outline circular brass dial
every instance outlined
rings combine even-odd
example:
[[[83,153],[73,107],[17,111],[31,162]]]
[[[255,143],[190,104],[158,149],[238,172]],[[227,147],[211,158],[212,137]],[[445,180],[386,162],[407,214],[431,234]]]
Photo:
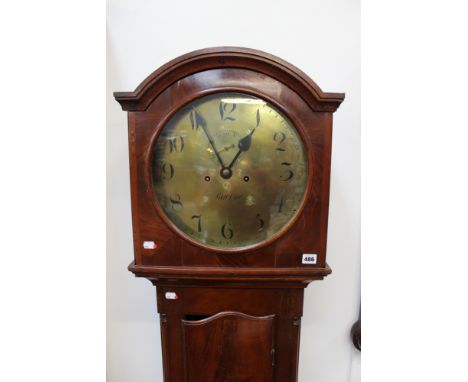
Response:
[[[244,94],[229,92],[210,95],[199,98],[177,112],[163,128],[154,146],[151,171],[155,198],[164,214],[183,235],[204,246],[224,250],[239,250],[257,245],[280,234],[297,213],[306,192],[308,171],[307,155],[299,135],[289,120],[271,104],[259,98]]]

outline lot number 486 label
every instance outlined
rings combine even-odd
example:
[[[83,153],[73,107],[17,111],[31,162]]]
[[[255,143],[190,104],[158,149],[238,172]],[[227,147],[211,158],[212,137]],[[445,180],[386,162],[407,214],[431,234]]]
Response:
[[[302,259],[302,264],[316,264],[317,262],[317,254],[303,254]]]

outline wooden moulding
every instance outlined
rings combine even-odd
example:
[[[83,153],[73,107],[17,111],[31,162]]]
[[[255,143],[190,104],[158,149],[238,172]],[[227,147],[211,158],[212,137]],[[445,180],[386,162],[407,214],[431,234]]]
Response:
[[[165,89],[181,79],[195,73],[218,68],[240,68],[252,70],[270,76],[279,80],[289,87],[302,97],[312,110],[319,111],[334,112],[345,98],[344,93],[327,93],[322,91],[318,85],[303,72],[291,64],[273,55],[253,49],[234,47],[217,47],[199,50],[183,55],[165,64],[150,75],[132,92],[115,92],[114,96],[125,111],[145,111],[151,104]]]
[[[249,282],[299,282],[306,285],[313,280],[320,280],[332,272],[327,263],[326,268],[252,268],[230,267],[177,267],[136,265],[133,261],[127,268],[138,277],[144,277],[154,281],[171,279],[184,280],[201,280],[224,281],[230,282],[234,281]]]

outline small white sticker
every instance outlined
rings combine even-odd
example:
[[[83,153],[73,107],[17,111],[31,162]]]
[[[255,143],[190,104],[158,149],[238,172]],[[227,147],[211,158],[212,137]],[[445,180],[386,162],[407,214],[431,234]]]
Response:
[[[155,242],[153,241],[144,241],[143,244],[143,248],[146,249],[156,249],[157,246]]]
[[[302,259],[302,264],[316,264],[317,262],[317,254],[303,254]]]
[[[165,298],[169,300],[177,300],[178,298],[178,297],[177,293],[173,292],[166,292],[165,294]]]

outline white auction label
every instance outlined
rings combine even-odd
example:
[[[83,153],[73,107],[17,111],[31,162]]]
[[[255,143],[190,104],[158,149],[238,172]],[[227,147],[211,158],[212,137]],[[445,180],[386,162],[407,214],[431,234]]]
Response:
[[[302,264],[316,264],[317,262],[317,254],[303,254],[302,259]]]
[[[144,241],[143,244],[143,248],[146,249],[156,249],[157,246],[155,242],[153,241]]]
[[[176,300],[178,299],[178,295],[174,292],[166,292],[165,294],[165,298],[169,300]]]

